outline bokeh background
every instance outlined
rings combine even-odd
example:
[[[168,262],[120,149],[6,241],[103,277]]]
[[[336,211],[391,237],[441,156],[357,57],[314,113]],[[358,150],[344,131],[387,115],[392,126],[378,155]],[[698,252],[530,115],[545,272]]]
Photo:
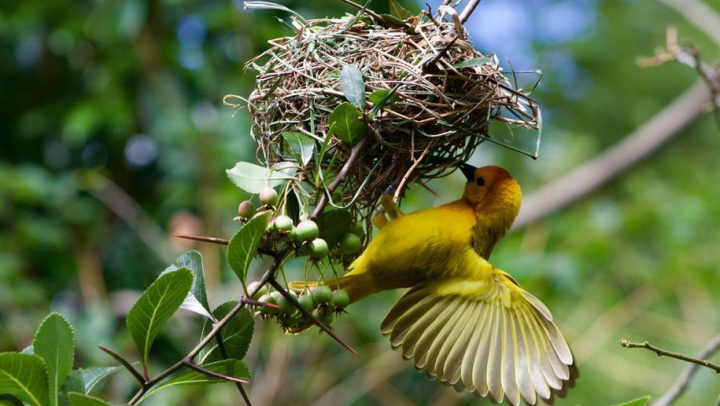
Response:
[[[228,237],[240,226],[232,221],[238,202],[250,197],[227,181],[224,171],[239,161],[255,160],[246,111],[235,111],[221,104],[225,94],[249,95],[254,72],[242,70],[243,62],[263,51],[269,38],[293,35],[284,12],[243,10],[242,0],[84,0],[0,1],[0,351],[19,350],[30,344],[35,327],[51,311],[62,311],[77,331],[78,367],[115,365],[96,345],[103,344],[136,358],[123,319],[134,300],[181,251],[194,248],[203,253],[212,306],[239,296],[240,288],[225,261],[222,247],[176,241],[169,234],[189,233]],[[660,397],[687,365],[643,350],[622,349],[619,339],[646,340],[674,351],[693,354],[720,332],[720,129],[708,112],[691,121],[673,140],[615,178],[556,213],[519,227],[496,248],[491,261],[509,272],[550,307],[574,350],[583,376],[563,404],[606,405],[645,395]],[[533,84],[540,69],[543,79],[532,95],[543,105],[544,127],[540,158],[535,160],[494,145],[482,145],[471,164],[502,164],[519,180],[527,197],[603,152],[644,124],[699,79],[696,71],[679,63],[641,70],[635,61],[665,45],[666,27],[676,25],[681,40],[700,46],[705,62],[718,61],[720,0],[484,0],[467,24],[473,44],[484,53],[495,52],[506,67],[516,69],[519,83]],[[284,336],[275,325],[258,322],[248,360],[254,375],[248,390],[254,405],[289,404],[346,405],[462,405],[476,402],[420,375],[380,335],[378,326],[398,292],[385,292],[353,306],[333,326],[362,355],[354,356],[314,330],[299,336]],[[183,355],[198,337],[200,320],[189,316],[174,318],[153,350],[158,371]],[[234,405],[243,402],[232,385],[170,389],[151,400],[151,404]],[[437,197],[422,188],[412,188],[403,204],[406,210],[447,202],[458,197],[464,180],[458,173],[431,184]],[[701,369],[679,405],[715,404],[720,388],[717,374]],[[340,15],[353,11],[336,0],[297,1],[281,1],[308,18]],[[116,403],[127,401],[135,389],[127,374],[120,374],[97,393]],[[417,12],[425,5],[404,0],[403,5]],[[386,12],[387,3],[376,0],[370,8]],[[253,270],[259,277],[263,263]]]

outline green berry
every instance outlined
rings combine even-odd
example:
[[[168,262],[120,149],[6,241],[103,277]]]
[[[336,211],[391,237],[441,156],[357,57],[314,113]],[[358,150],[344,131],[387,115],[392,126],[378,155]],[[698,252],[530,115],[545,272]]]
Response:
[[[347,307],[350,303],[350,299],[348,293],[343,289],[338,289],[332,293],[332,297],[331,302],[336,308],[343,309]]]
[[[317,305],[321,305],[327,303],[329,303],[332,299],[332,291],[330,287],[326,286],[317,286],[312,292],[312,297]]]
[[[250,218],[254,215],[256,210],[255,209],[254,205],[249,200],[245,200],[240,203],[238,207],[238,214],[242,219],[246,219]]]
[[[276,299],[270,294],[266,294],[261,296],[258,300],[259,302],[273,304],[277,304]],[[277,313],[278,310],[274,308],[263,306],[262,305],[259,309],[262,313],[267,314],[273,314]]]
[[[320,238],[316,238],[310,242],[310,254],[311,258],[318,259],[322,259],[328,255],[329,249],[326,241]]]
[[[293,304],[285,297],[281,295],[276,299],[281,312],[290,315],[294,314],[297,310]],[[291,291],[287,291],[290,295],[297,298],[296,294]]]
[[[261,287],[259,287],[259,281],[253,281],[247,285],[247,291],[246,293],[250,294],[251,292],[255,292],[252,297],[252,299],[257,300],[268,292],[267,288],[265,286]]]
[[[298,241],[301,242],[311,241],[317,238],[319,234],[319,230],[317,225],[314,221],[310,220],[304,220],[297,225],[296,230],[296,236]]]
[[[362,243],[360,237],[355,234],[351,233],[347,233],[340,242],[340,247],[343,253],[349,255],[357,253],[361,249]]]
[[[278,201],[278,195],[277,191],[273,188],[268,186],[264,188],[260,191],[258,196],[261,203],[265,205],[272,206],[276,205]]]
[[[290,232],[293,228],[293,220],[289,217],[285,215],[281,215],[276,217],[274,223],[273,221],[273,226],[276,231],[286,233]]]
[[[310,311],[314,310],[316,306],[312,294],[304,294],[300,296],[299,295],[298,300],[299,304],[304,308],[309,311]]]
[[[365,229],[364,225],[360,222],[355,222],[353,223],[352,223],[348,231],[348,232],[353,234],[361,238],[363,237],[365,233]]]
[[[317,309],[313,311],[313,315],[322,323],[327,326],[330,326],[333,320],[333,313],[330,311],[325,310],[327,309]]]

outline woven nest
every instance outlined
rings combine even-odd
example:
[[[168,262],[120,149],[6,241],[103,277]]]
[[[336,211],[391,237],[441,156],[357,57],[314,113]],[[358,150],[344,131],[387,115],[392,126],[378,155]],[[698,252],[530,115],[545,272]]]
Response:
[[[539,112],[534,102],[521,91],[514,90],[494,57],[481,54],[466,41],[463,28],[458,22],[438,21],[422,15],[411,25],[399,28],[387,27],[369,16],[361,15],[335,19],[295,20],[296,35],[270,41],[271,48],[245,65],[258,72],[255,89],[246,101],[252,118],[252,135],[257,144],[257,159],[269,166],[293,160],[292,149],[282,133],[295,132],[311,138],[315,143],[314,158],[297,169],[296,178],[303,182],[307,201],[315,205],[325,193],[336,207],[371,208],[389,186],[394,186],[399,196],[410,182],[421,182],[450,173],[458,163],[466,161],[481,142],[494,139],[488,133],[488,124],[495,119],[512,126],[537,129]],[[361,71],[367,103],[365,110],[358,109],[357,120],[367,122],[367,130],[362,140],[354,145],[341,141],[329,127],[328,117],[340,105],[348,101],[339,80],[340,72],[350,64]],[[385,98],[379,102],[372,94],[385,94]]]

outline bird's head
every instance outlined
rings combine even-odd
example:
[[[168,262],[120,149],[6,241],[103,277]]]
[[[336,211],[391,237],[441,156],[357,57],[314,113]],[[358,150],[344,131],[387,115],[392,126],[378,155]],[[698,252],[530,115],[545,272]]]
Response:
[[[463,193],[463,199],[481,215],[494,217],[505,226],[509,227],[519,212],[521,201],[521,194],[520,187],[513,177],[504,169],[497,166],[487,166],[479,168],[463,163],[458,167],[468,180]]]

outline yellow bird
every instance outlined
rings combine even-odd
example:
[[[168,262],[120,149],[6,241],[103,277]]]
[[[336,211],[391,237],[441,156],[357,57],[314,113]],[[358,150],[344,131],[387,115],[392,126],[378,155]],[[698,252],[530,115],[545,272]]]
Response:
[[[386,214],[377,217],[375,224],[381,229],[361,256],[350,265],[348,273],[343,277],[323,282],[324,285],[346,289],[352,303],[384,289],[411,288],[392,308],[381,325],[382,334],[389,337],[392,347],[400,349],[404,358],[413,360],[416,368],[460,391],[467,390],[480,398],[491,396],[496,403],[506,399],[510,404],[518,405],[522,399],[533,406],[540,398],[551,404],[555,396],[563,397],[579,375],[572,352],[556,325],[548,308],[538,299],[526,291],[508,274],[486,261],[495,245],[508,231],[519,211],[521,200],[520,186],[506,171],[498,166],[474,167],[462,163],[459,167],[468,180],[461,198],[441,206],[404,214],[388,195],[380,199]]]

